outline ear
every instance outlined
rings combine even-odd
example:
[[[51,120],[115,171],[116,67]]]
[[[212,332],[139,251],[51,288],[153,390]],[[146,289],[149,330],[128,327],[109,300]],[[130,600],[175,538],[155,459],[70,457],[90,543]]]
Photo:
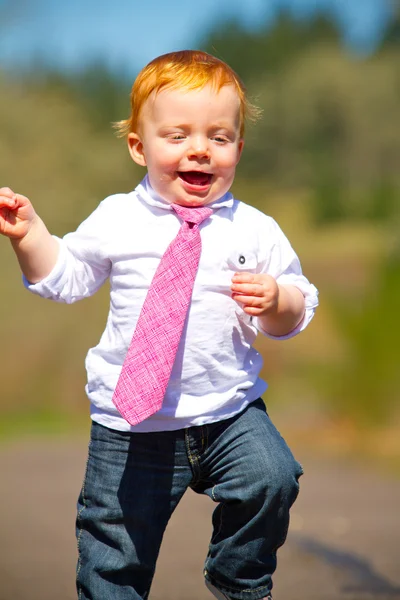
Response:
[[[127,142],[130,153],[132,160],[141,166],[146,166],[146,161],[145,157],[143,144],[140,137],[137,133],[132,133],[132,132],[128,134]]]
[[[238,148],[238,152],[237,163],[238,163],[241,157],[244,146],[244,140],[242,137],[239,141]]]

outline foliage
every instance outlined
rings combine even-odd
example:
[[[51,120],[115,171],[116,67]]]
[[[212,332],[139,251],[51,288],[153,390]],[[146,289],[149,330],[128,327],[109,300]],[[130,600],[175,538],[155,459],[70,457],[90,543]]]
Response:
[[[393,16],[388,26],[383,39],[380,50],[384,52],[388,49],[390,50],[394,48],[398,50],[400,46],[400,4],[399,0],[391,0],[392,10]]]
[[[272,28],[266,24],[262,26],[255,32],[247,32],[240,23],[235,21],[226,24],[223,28],[217,27],[209,32],[207,37],[202,44],[203,49],[225,61],[248,83],[258,79],[260,75],[273,74],[282,70],[289,64],[293,62],[299,54],[313,47],[320,42],[333,42],[335,46],[339,46],[339,33],[333,22],[321,14],[309,21],[300,22],[296,20],[286,11],[280,11]]]
[[[235,23],[225,29],[212,31],[204,44],[205,49],[213,51],[230,64],[243,76],[250,94],[263,110],[263,119],[248,130],[246,149],[238,172],[245,178],[267,180],[273,188],[313,188],[315,222],[321,223],[351,218],[389,218],[398,211],[400,180],[398,166],[400,162],[400,139],[397,133],[400,122],[400,73],[399,69],[400,47],[393,43],[396,27],[394,21],[384,43],[385,51],[363,60],[349,57],[341,47],[338,33],[331,21],[320,17],[308,23],[299,23],[283,13],[271,31],[265,28],[252,35]],[[382,203],[382,209],[376,203]]]
[[[48,92],[62,96],[80,107],[85,116],[86,121],[95,128],[105,132],[110,124],[128,115],[130,85],[125,76],[112,71],[100,62],[95,62],[77,72],[64,72],[40,65],[33,71],[24,76],[24,86],[34,90],[40,89],[44,95]]]
[[[320,392],[324,396],[331,413],[349,418],[368,425],[387,423],[398,413],[398,393],[400,381],[398,341],[400,334],[400,321],[397,316],[400,299],[400,256],[393,256],[386,259],[366,295],[357,302],[349,303],[344,301],[343,296],[337,295],[330,299],[336,327],[345,340],[345,349],[339,360],[326,367],[319,374],[318,380],[322,385]]]

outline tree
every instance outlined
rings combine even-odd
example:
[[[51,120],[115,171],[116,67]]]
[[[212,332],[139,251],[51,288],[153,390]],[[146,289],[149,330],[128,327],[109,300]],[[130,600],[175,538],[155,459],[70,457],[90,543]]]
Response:
[[[211,30],[202,44],[204,50],[214,54],[226,62],[248,83],[267,73],[274,73],[282,69],[296,58],[298,54],[320,42],[329,42],[339,46],[340,39],[339,30],[333,21],[322,14],[318,14],[309,21],[298,21],[289,12],[281,10],[272,26],[266,23],[256,32],[247,31],[238,21],[231,21],[223,29],[219,27]]]

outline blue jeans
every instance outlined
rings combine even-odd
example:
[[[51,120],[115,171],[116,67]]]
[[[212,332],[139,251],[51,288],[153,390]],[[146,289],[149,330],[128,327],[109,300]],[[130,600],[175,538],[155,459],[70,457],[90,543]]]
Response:
[[[127,433],[115,431],[93,423],[85,478],[78,503],[77,534],[79,556],[77,568],[77,587],[79,600],[144,600],[148,598],[163,534],[172,513],[188,487],[199,493],[208,495],[217,505],[213,514],[213,533],[203,575],[214,585],[235,600],[255,600],[265,597],[272,588],[272,575],[276,568],[276,552],[286,539],[289,521],[289,510],[298,495],[298,482],[302,469],[266,413],[264,404],[260,398],[240,414],[230,419],[207,425],[175,431],[151,433]]]

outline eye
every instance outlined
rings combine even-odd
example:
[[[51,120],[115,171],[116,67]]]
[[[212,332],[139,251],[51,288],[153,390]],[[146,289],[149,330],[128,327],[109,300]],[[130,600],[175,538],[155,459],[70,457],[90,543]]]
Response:
[[[216,142],[221,144],[223,143],[227,143],[229,141],[226,137],[222,136],[214,136],[213,138]]]
[[[184,139],[185,139],[185,135],[182,133],[175,133],[167,135],[167,139],[174,141],[180,141]]]

